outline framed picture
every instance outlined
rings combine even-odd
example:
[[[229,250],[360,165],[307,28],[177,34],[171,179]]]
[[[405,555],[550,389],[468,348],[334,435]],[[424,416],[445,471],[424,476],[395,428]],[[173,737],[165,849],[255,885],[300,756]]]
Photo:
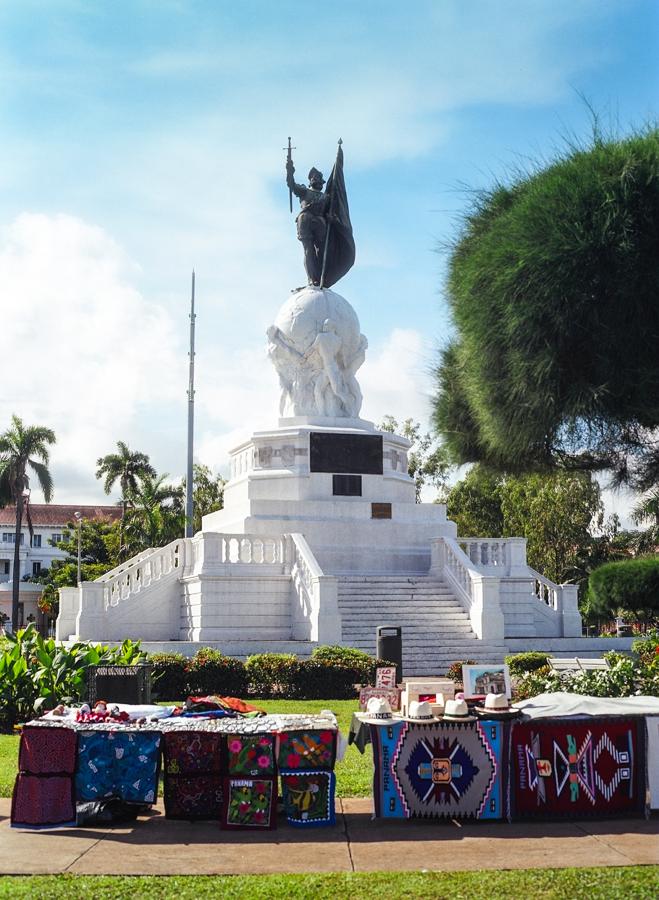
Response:
[[[468,698],[485,695],[489,693],[504,694],[510,701],[511,695],[510,675],[508,665],[503,664],[477,665],[462,665],[464,695]]]

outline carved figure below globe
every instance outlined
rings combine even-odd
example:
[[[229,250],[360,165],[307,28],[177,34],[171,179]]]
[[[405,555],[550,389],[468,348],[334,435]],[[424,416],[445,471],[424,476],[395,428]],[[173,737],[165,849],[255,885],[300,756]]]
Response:
[[[280,413],[282,417],[311,416],[333,418],[358,418],[363,396],[356,378],[356,372],[364,361],[368,342],[361,332],[357,315],[347,300],[332,291],[311,286],[294,293],[280,310],[273,325],[268,330],[268,353],[278,374],[281,388]]]

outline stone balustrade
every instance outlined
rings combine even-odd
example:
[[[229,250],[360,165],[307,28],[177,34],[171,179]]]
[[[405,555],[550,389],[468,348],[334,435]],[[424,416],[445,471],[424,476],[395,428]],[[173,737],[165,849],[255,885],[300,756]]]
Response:
[[[460,542],[453,538],[441,537],[431,541],[431,561],[430,574],[445,579],[469,615],[472,629],[479,638],[499,642],[504,636],[504,619],[499,600],[499,578],[483,571],[476,566],[463,550]]]
[[[182,569],[187,539],[179,539],[164,547],[140,556],[125,568],[120,568],[116,575],[108,577],[111,573],[94,583],[104,585],[104,603],[105,609],[115,606],[120,602],[173,572]]]

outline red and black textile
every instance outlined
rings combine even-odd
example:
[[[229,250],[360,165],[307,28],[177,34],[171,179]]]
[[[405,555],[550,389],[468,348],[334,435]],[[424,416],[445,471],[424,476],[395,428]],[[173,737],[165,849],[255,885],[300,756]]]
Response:
[[[35,827],[74,824],[76,815],[74,774],[76,761],[77,736],[75,731],[65,728],[50,728],[25,726],[22,731],[19,752],[19,770],[12,795],[11,822],[14,826]]]
[[[220,733],[192,732],[172,732],[163,734],[164,758],[164,800],[166,817],[181,819],[219,819],[222,809],[222,772],[224,764],[224,738]]]
[[[560,818],[580,816],[623,816],[644,815],[646,786],[645,769],[645,734],[643,718],[587,718],[538,720],[513,725],[511,764],[511,812],[513,818]]]
[[[254,829],[252,830],[273,830],[276,826],[277,796],[277,778],[262,778],[250,779],[226,777],[223,782],[223,807],[221,821],[221,828],[231,830]]]

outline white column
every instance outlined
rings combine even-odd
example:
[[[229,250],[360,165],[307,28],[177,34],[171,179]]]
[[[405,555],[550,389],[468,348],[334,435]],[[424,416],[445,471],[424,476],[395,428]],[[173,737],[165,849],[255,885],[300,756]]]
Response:
[[[564,584],[560,586],[559,601],[559,611],[561,616],[563,637],[582,637],[582,618],[578,609],[578,589],[577,585],[571,584]]]
[[[106,618],[104,604],[104,598],[105,584],[96,582],[83,582],[80,587],[80,604],[76,622],[76,635],[79,640],[100,640],[112,637],[106,633]]]

